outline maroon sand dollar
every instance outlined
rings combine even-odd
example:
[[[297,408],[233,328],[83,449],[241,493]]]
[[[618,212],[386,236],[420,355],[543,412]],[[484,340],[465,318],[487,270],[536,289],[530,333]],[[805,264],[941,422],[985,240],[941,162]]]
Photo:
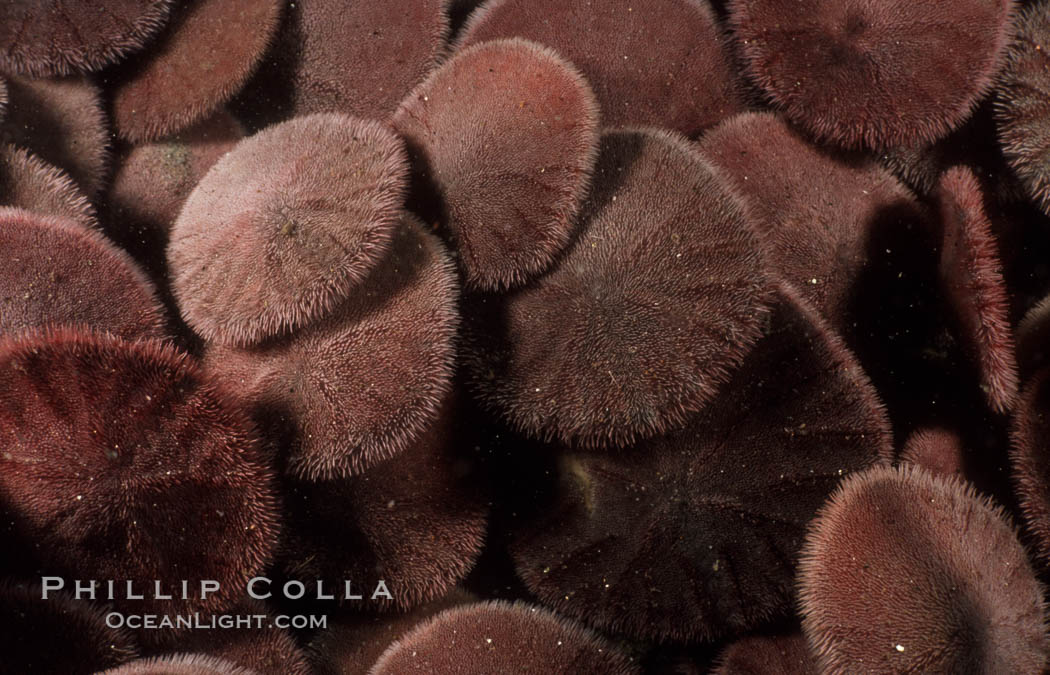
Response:
[[[742,206],[711,167],[679,136],[652,130],[607,132],[603,136],[592,189],[580,213],[580,232],[554,269],[533,284],[500,300],[479,298],[466,316],[476,315],[465,349],[474,386],[483,401],[521,430],[533,436],[593,446],[616,446],[677,428],[709,402],[759,336],[770,297],[756,238],[751,234]]]
[[[143,47],[147,40],[162,28],[173,4],[172,0],[102,0],[98,3],[69,2],[62,0],[11,0],[0,5],[0,70],[38,78],[96,71]]]
[[[519,603],[488,602],[445,610],[390,646],[370,671],[370,675],[407,675],[411,673],[426,673],[436,675],[487,675],[491,673],[573,673],[577,675],[633,675],[640,671],[630,661],[598,636],[575,624],[540,608]]]
[[[449,27],[446,0],[393,0],[346,3],[339,0],[306,0],[296,2],[288,8],[289,20],[275,51],[278,68],[288,74],[292,101],[287,114],[296,116],[320,112],[339,112],[383,120],[393,113],[404,96],[423,80],[444,55]]]
[[[96,231],[87,229],[67,219],[37,214],[20,209],[0,207],[0,247],[6,258],[0,281],[0,337],[50,325],[80,325],[128,339],[148,337],[163,338],[166,334],[164,311],[150,282],[129,256]]]
[[[522,37],[551,47],[581,70],[595,91],[605,126],[655,126],[674,130],[692,137],[727,117],[744,110],[744,97],[732,68],[725,37],[707,0],[651,0],[639,3],[628,0],[492,0],[471,15],[458,42],[461,47],[499,38]]]
[[[137,660],[107,671],[99,675],[265,675],[264,673],[244,668],[230,661],[202,654],[177,654]]]
[[[95,209],[84,194],[67,174],[28,151],[10,144],[0,143],[0,205],[24,209],[41,214],[70,219],[89,229],[97,227],[97,219]]]
[[[730,0],[729,21],[750,77],[792,121],[823,141],[844,147],[882,149],[932,142],[963,123],[989,88],[1004,59],[1011,33],[1013,0],[961,0],[948,7],[935,0],[918,0],[906,3],[883,3],[860,0],[817,0],[802,7],[773,0]]]
[[[287,426],[289,472],[310,481],[355,475],[405,449],[435,420],[450,385],[459,318],[456,273],[442,244],[415,217],[404,214],[385,257],[378,262],[371,275],[328,318],[293,335],[247,349],[211,345],[205,363],[251,402],[261,416]]]
[[[28,584],[8,580],[0,584],[0,620],[9,629],[0,632],[0,645],[3,649],[5,671],[13,673],[62,673],[70,675],[90,675],[133,659],[138,655],[138,647],[133,637],[125,629],[107,626],[105,605],[98,605],[63,591],[46,590],[38,583]]]
[[[615,453],[563,449],[558,457],[557,486],[532,516],[514,528],[510,549],[520,576],[539,599],[561,613],[632,638],[653,641],[707,641],[743,632],[790,613],[794,598],[794,562],[808,523],[844,475],[892,459],[890,426],[874,389],[852,355],[790,287],[783,287],[766,335],[751,351],[715,399],[683,428]]]
[[[1020,15],[1015,39],[1011,45],[999,82],[996,99],[998,136],[1011,167],[1044,212],[1050,214],[1050,53],[1050,2],[1040,0],[1027,7]]]
[[[853,323],[851,300],[870,262],[869,240],[892,219],[922,219],[914,196],[890,173],[872,161],[847,161],[810,145],[777,116],[771,113],[746,113],[730,119],[709,132],[699,141],[702,154],[721,170],[726,179],[745,200],[773,271],[800,291],[842,333]]]
[[[263,571],[276,547],[279,524],[274,472],[248,417],[224,389],[205,376],[191,358],[156,340],[129,342],[107,334],[96,335],[82,330],[58,329],[0,340],[0,443],[6,450],[0,458],[0,487],[8,541],[31,548],[49,567],[72,579],[99,580],[98,593],[107,593],[105,580],[116,580],[113,602],[123,612],[170,614],[222,611],[244,590],[247,580]],[[216,589],[208,590],[205,581],[219,582]],[[183,579],[189,590],[183,600]]]
[[[957,477],[935,477],[918,468],[878,468],[847,478],[810,527],[799,568],[799,594],[804,632],[823,673],[892,672],[1042,672],[1048,656],[1043,590],[1004,511]]]
[[[1019,387],[1012,327],[1008,317],[1009,305],[998,249],[984,205],[984,195],[976,178],[970,169],[955,167],[942,175],[937,194],[943,231],[940,275],[946,296],[954,310],[962,331],[962,336],[977,361],[983,391],[990,406],[999,413],[1008,411],[1012,406]]]
[[[569,242],[577,212],[588,187],[598,145],[598,111],[591,90],[576,70],[551,50],[520,40],[499,40],[464,50],[436,71],[403,101],[392,122],[405,138],[439,200],[441,217],[458,251],[468,286],[488,291],[515,286],[545,271]]]
[[[109,130],[99,88],[85,77],[35,80],[8,75],[10,103],[8,116],[0,128],[0,135],[9,142],[27,148],[47,162],[65,170],[88,197],[94,197],[99,193],[105,180],[109,161]]]
[[[817,665],[811,654],[805,637],[800,633],[774,637],[756,636],[743,638],[728,645],[719,656],[712,675],[771,675],[775,673],[781,675],[818,675]]]
[[[484,540],[488,510],[466,467],[466,459],[457,452],[453,436],[453,406],[445,404],[436,423],[402,453],[351,478],[320,482],[296,481],[289,486],[288,501],[291,510],[282,567],[289,578],[328,580],[342,592],[343,579],[358,581],[363,601],[355,603],[369,609],[391,607],[402,612],[446,595],[469,572],[481,550]],[[393,598],[371,598],[380,579]],[[341,596],[339,601],[354,604]]]
[[[185,129],[204,120],[241,89],[261,60],[278,27],[283,4],[282,0],[188,0],[174,14],[167,30],[147,52],[135,59],[129,71],[114,88],[112,102],[115,128],[122,137],[134,143],[156,140]]]
[[[401,141],[382,124],[332,113],[302,117],[271,127],[241,142],[210,169],[187,199],[172,229],[168,257],[174,292],[185,321],[205,339],[230,344],[249,345],[294,330],[331,313],[370,272],[386,251],[397,221],[407,183],[408,161]]]

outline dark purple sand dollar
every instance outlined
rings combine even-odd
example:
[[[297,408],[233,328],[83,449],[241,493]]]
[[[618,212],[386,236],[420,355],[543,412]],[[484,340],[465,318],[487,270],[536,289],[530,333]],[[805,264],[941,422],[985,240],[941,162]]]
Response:
[[[435,423],[403,452],[353,477],[318,482],[298,481],[287,483],[289,515],[282,564],[289,578],[326,580],[342,591],[344,579],[356,580],[365,602],[355,603],[369,609],[392,609],[403,612],[446,595],[470,571],[484,544],[488,508],[465,466],[465,459],[453,440],[453,404],[444,404]],[[380,579],[384,581],[393,599],[371,597]]]
[[[818,670],[805,638],[801,633],[773,637],[757,636],[743,638],[731,643],[719,655],[713,675],[817,675]]]
[[[601,111],[603,123],[606,127],[655,126],[677,131],[691,137],[745,108],[745,98],[732,67],[727,41],[707,0],[649,0],[640,3],[629,0],[491,0],[470,16],[457,43],[461,47],[499,38],[519,37],[549,46],[579,68],[594,89]]]
[[[155,140],[182,131],[208,117],[240,90],[258,65],[277,30],[284,0],[187,0],[174,14],[169,27],[150,50],[136,58],[113,90],[112,106],[116,130],[124,138],[136,143]]]
[[[87,229],[71,220],[0,206],[0,247],[5,259],[0,275],[0,337],[52,325],[80,325],[131,340],[145,337],[164,338],[167,332],[164,312],[151,283],[130,257],[94,229]]]
[[[370,671],[370,675],[408,675],[412,673],[425,673],[429,675],[489,675],[493,673],[571,673],[575,675],[633,675],[640,672],[628,659],[595,634],[575,624],[538,607],[500,602],[488,602],[445,610],[391,645]]]
[[[0,583],[0,621],[7,628],[0,632],[0,647],[3,651],[3,671],[10,673],[62,673],[66,675],[91,675],[103,669],[119,665],[136,657],[139,651],[133,636],[123,629],[106,625],[107,608],[75,597],[66,591],[45,590],[38,583],[28,584],[8,580]]]
[[[58,0],[7,0],[0,4],[0,69],[36,78],[96,71],[142,48],[148,39],[162,28],[173,4],[172,0],[100,0],[93,2]]]
[[[718,175],[680,136],[653,130],[604,133],[591,191],[580,213],[580,231],[557,265],[534,283],[502,299],[478,298],[464,315],[474,319],[465,349],[473,383],[485,404],[529,435],[591,446],[622,445],[679,427],[711,401],[759,336],[770,296],[757,239],[752,235],[743,208]]]
[[[398,219],[408,179],[408,161],[402,142],[381,123],[335,114],[305,116],[268,128],[242,141],[212,167],[188,197],[172,229],[168,257],[174,292],[185,321],[207,340],[236,345],[256,344],[265,339],[282,335],[329,315],[371,271],[387,250]]]
[[[112,336],[60,329],[0,340],[0,477],[5,545],[22,547],[71,579],[130,581],[142,600],[131,599],[122,587],[112,602],[124,612],[165,614],[219,611],[229,606],[251,578],[264,570],[276,546],[279,524],[274,472],[249,419],[227,392],[203,373],[191,358],[156,340],[128,342]],[[199,592],[202,580],[217,580],[221,588],[209,594]],[[178,600],[156,599],[156,588]],[[181,600],[183,579],[193,591]]]
[[[261,417],[287,427],[290,473],[313,481],[354,475],[406,449],[436,418],[450,386],[459,320],[458,291],[454,268],[442,243],[413,216],[405,214],[395,231],[386,256],[378,261],[371,275],[327,318],[288,337],[271,341],[251,349],[211,345],[205,363],[253,404]]]
[[[959,0],[948,5],[938,0],[916,0],[909,2],[872,2],[868,0],[815,0],[802,5],[774,0],[732,0],[728,3],[730,23],[749,76],[788,117],[819,139],[839,146],[884,149],[932,142],[963,123],[989,88],[1002,63],[1011,36],[1013,0]]]
[[[996,95],[998,135],[1009,163],[1028,191],[1044,211],[1050,215],[1050,52],[1050,1],[1042,0],[1033,3],[1020,13],[1016,34],[1008,52],[1006,63],[1000,76]]]
[[[437,195],[441,220],[451,235],[469,286],[486,290],[497,290],[520,284],[545,271],[570,241],[580,205],[590,183],[599,137],[598,109],[588,84],[571,65],[551,50],[522,40],[500,40],[479,45],[457,54],[408,95],[393,118],[393,125],[405,138],[432,191]]]
[[[814,312],[785,286],[764,338],[754,347],[715,400],[679,430],[616,453],[563,450],[558,460],[558,487],[549,503],[538,506],[540,516],[520,526],[510,546],[518,571],[532,592],[557,611],[605,629],[643,640],[704,641],[737,634],[790,613],[793,603],[795,562],[808,522],[845,474],[891,459],[890,425],[875,392],[857,362]]]
[[[915,197],[891,174],[873,161],[850,161],[814,147],[773,113],[746,113],[730,119],[709,132],[698,142],[702,155],[720,169],[733,188],[744,198],[774,272],[799,290],[844,335],[853,321],[852,297],[871,262],[869,240],[892,219],[909,218],[918,221],[921,216]]]
[[[921,469],[880,467],[846,479],[810,527],[799,568],[799,595],[804,631],[823,673],[840,674],[863,672],[937,673],[958,672],[1003,673],[1042,673],[1048,653],[1043,592],[1005,511],[959,478],[934,476]]]
[[[1012,326],[1008,317],[1009,305],[998,248],[984,205],[985,197],[973,172],[967,168],[957,167],[946,172],[941,178],[937,191],[943,234],[940,267],[940,275],[944,290],[962,330],[962,337],[977,363],[985,398],[995,411],[1002,413],[1012,408],[1019,386]]]

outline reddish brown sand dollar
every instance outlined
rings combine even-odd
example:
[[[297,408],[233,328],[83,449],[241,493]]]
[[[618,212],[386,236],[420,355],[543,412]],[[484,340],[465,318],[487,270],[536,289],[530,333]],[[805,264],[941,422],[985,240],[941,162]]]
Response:
[[[234,625],[217,629],[198,629],[184,635],[174,634],[170,631],[150,631],[150,638],[157,640],[174,640],[179,651],[206,654],[212,657],[264,675],[312,675],[306,654],[289,631],[274,625],[276,618],[262,602],[245,601],[226,611],[227,615],[254,618],[249,626]],[[260,581],[256,587],[263,594],[263,585]],[[157,653],[158,649],[154,648],[152,653]]]
[[[692,137],[723,119],[744,110],[743,98],[731,69],[726,42],[707,0],[650,0],[642,3],[629,0],[492,0],[471,15],[458,43],[465,46],[497,38],[522,37],[551,47],[581,70],[596,92],[604,126],[656,126],[674,130]]]
[[[811,526],[800,563],[799,594],[805,633],[823,673],[890,672],[928,672],[1041,673],[1048,656],[1042,589],[1004,511],[958,478],[934,477],[918,468],[900,470],[883,467],[850,477],[833,496]]]
[[[767,335],[755,347],[712,403],[680,430],[616,453],[563,450],[558,461],[558,486],[551,498],[536,509],[538,515],[518,527],[510,548],[518,570],[532,592],[561,613],[634,638],[647,640],[704,641],[745,631],[789,613],[793,603],[794,561],[809,521],[843,475],[891,459],[890,427],[872,386],[854,358],[790,289],[783,289]]]
[[[226,110],[221,110],[204,121],[180,133],[158,141],[135,146],[117,158],[117,168],[107,198],[112,217],[128,226],[139,225],[166,237],[186,199],[209,169],[244,137],[244,129]]]
[[[266,675],[263,673],[241,667],[230,661],[202,654],[178,654],[138,660],[117,668],[105,671],[99,675]]]
[[[24,209],[46,215],[70,219],[89,229],[97,226],[96,211],[87,198],[67,174],[24,149],[5,143],[0,145],[0,205]]]
[[[919,0],[905,3],[858,0],[817,0],[802,7],[777,0],[730,0],[728,17],[750,76],[791,119],[822,140],[841,146],[879,149],[933,142],[963,122],[987,90],[1003,61],[1012,26],[1011,15],[1014,0],[961,0],[948,6],[936,0]]]
[[[722,171],[729,182],[745,199],[761,236],[771,268],[782,278],[793,285],[843,333],[853,320],[852,298],[870,262],[869,243],[874,233],[888,225],[890,219],[921,219],[914,197],[887,171],[871,161],[847,162],[812,146],[772,113],[745,113],[722,124],[700,139],[701,153]]]
[[[45,590],[39,585],[8,581],[0,584],[0,620],[8,629],[0,632],[0,646],[3,650],[3,671],[11,673],[63,673],[69,675],[92,675],[100,670],[118,665],[136,657],[138,649],[133,637],[124,630],[107,626],[105,607],[77,599],[65,591]]]
[[[718,666],[712,671],[712,675],[818,675],[817,667],[804,636],[800,634],[772,637],[750,637],[737,640],[724,649],[717,660]]]
[[[1031,307],[1018,325],[1016,331],[1016,348],[1018,365],[1024,375],[1029,375],[1050,362],[1050,296],[1047,296]]]
[[[36,214],[20,209],[0,207],[0,250],[4,251],[5,261],[0,280],[0,336],[16,334],[29,329],[51,325],[81,325],[129,339],[148,337],[163,338],[166,333],[164,313],[150,282],[125,252],[117,248],[102,235],[66,219]]]
[[[68,172],[85,194],[93,198],[99,193],[105,179],[109,160],[109,128],[98,87],[86,78],[73,78],[38,80],[8,76],[10,103],[9,114],[0,129],[0,135],[7,141],[29,149],[44,160]]]
[[[469,285],[490,291],[516,285],[546,270],[571,239],[574,219],[589,184],[598,144],[598,111],[589,87],[573,67],[552,51],[521,40],[506,40],[483,44],[458,54],[411,93],[398,110],[392,123],[405,137],[439,199],[442,219],[450,231]]]
[[[128,72],[115,87],[112,102],[115,127],[121,136],[135,143],[154,140],[183,130],[204,119],[239,91],[257,66],[277,29],[283,4],[282,0],[188,0],[174,15],[166,32],[146,53],[135,60]]]
[[[173,0],[102,0],[97,3],[69,2],[62,0],[11,0],[0,4],[0,69],[36,78],[95,71],[139,49],[165,24]]]
[[[127,342],[109,335],[93,335],[84,331],[56,330],[0,341],[0,444],[6,450],[0,458],[0,492],[7,540],[24,547],[67,578],[130,581],[143,600],[131,599],[119,591],[113,601],[120,610],[163,615],[223,610],[242,592],[248,579],[262,572],[276,544],[278,525],[273,471],[247,416],[189,357],[155,340]],[[220,588],[212,593],[200,593],[202,580],[218,581]],[[156,587],[179,600],[154,599]],[[181,600],[182,579],[194,590]]]
[[[295,482],[288,486],[290,516],[283,561],[284,572],[292,579],[323,579],[340,589],[344,579],[356,580],[365,602],[352,603],[371,609],[379,607],[405,611],[443,596],[469,572],[483,545],[488,510],[453,439],[452,405],[445,405],[436,423],[405,451],[352,478],[321,482]],[[371,597],[380,579],[384,581],[393,599]]]
[[[901,462],[919,466],[934,475],[964,475],[964,451],[963,442],[957,433],[943,428],[924,428],[910,435],[905,442],[900,457]]]
[[[617,131],[604,134],[591,192],[581,211],[581,232],[555,268],[536,282],[502,301],[482,300],[470,312],[485,315],[471,330],[466,350],[474,385],[486,403],[528,434],[593,446],[620,445],[678,427],[710,401],[759,336],[769,296],[757,243],[736,198],[723,186],[714,170],[679,137],[656,131]]]
[[[372,668],[369,675],[407,675],[413,673],[425,673],[435,675],[488,675],[492,673],[570,673],[577,675],[634,675],[639,669],[599,637],[576,625],[542,609],[523,604],[488,602],[444,611],[392,645]]]
[[[1043,565],[1050,565],[1050,439],[1050,381],[1050,369],[1043,367],[1029,380],[1017,402],[1011,433],[1011,458],[1017,495],[1027,530],[1032,533],[1036,551]]]
[[[205,339],[231,344],[250,344],[289,332],[329,314],[367,276],[386,251],[395,226],[407,184],[408,160],[400,140],[380,123],[335,114],[302,117],[269,128],[245,140],[215,164],[190,195],[174,225],[167,254],[174,292],[185,321]]]
[[[288,7],[289,20],[275,51],[279,70],[288,71],[293,100],[287,115],[301,115],[319,112],[340,112],[382,120],[392,114],[406,94],[426,77],[444,55],[449,27],[445,0],[391,0],[347,3],[340,0],[299,0]]]
[[[211,347],[206,363],[245,396],[269,422],[278,419],[289,426],[289,468],[293,474],[313,480],[353,475],[404,450],[435,420],[450,384],[458,319],[456,274],[440,241],[412,216],[405,215],[396,230],[388,252],[358,289],[326,319],[287,338],[272,340],[256,348]]]
[[[1050,214],[1050,52],[1050,2],[1043,0],[1032,4],[1021,14],[1015,39],[1009,51],[996,96],[998,135],[1012,168],[1027,188],[1029,195],[1035,199],[1046,213]]]
[[[999,413],[1011,409],[1018,390],[1018,378],[1012,328],[1008,316],[1009,305],[998,249],[984,205],[984,195],[976,178],[969,169],[956,167],[942,175],[937,194],[944,234],[940,267],[940,274],[947,298],[954,309],[966,343],[978,362],[982,388],[989,405]]]
[[[365,675],[390,644],[402,638],[420,624],[446,609],[475,603],[479,600],[472,594],[457,588],[441,598],[416,608],[406,613],[356,614],[343,614],[331,617],[327,630],[319,632],[309,646],[309,651],[313,657],[311,661],[318,675]]]

